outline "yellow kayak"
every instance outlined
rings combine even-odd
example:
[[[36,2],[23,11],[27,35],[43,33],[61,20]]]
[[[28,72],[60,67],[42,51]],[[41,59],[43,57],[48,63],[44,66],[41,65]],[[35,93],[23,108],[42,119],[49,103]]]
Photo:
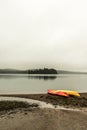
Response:
[[[75,96],[79,97],[81,95],[79,93],[75,91],[65,90],[48,90],[48,93],[53,94],[64,96]]]
[[[70,95],[79,97],[81,95],[76,91],[65,90],[61,90],[61,91],[66,93]]]

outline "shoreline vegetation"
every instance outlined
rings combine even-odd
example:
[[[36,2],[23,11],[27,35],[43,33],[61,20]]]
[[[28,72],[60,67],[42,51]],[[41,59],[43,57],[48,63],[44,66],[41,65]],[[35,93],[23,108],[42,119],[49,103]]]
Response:
[[[26,102],[18,101],[12,101],[8,100],[6,101],[0,101],[0,113],[1,111],[5,111],[14,110],[20,108],[20,109],[23,108],[28,108],[35,107],[33,108],[38,107],[38,104],[32,103],[34,104],[30,104]]]
[[[85,107],[86,109],[87,105],[87,93],[81,93],[81,95],[80,93],[81,97],[64,97],[48,94],[10,94],[0,95],[0,96],[7,97],[17,97],[23,99],[21,98],[32,99],[42,101],[47,103],[47,104],[49,103],[55,106],[57,105],[65,107],[74,108],[83,108]],[[8,101],[0,101],[0,111],[7,110],[5,111],[10,110],[12,110],[18,108],[25,108],[34,107],[38,107],[38,104],[34,104],[30,105],[25,102],[10,101],[6,100]]]
[[[0,74],[56,74],[54,75],[59,74],[87,74],[87,72],[81,72],[69,71],[61,70],[57,70],[53,68],[48,69],[50,68],[44,68],[42,69],[33,69],[23,70],[9,69],[0,69]]]

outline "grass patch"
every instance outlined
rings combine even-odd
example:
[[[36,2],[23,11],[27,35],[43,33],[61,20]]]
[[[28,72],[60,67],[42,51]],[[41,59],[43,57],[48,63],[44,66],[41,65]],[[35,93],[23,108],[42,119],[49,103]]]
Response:
[[[49,101],[48,102],[53,104],[54,105],[61,105],[65,106],[78,107],[87,107],[87,98],[83,97],[64,97],[53,95],[47,94],[45,98],[45,100]]]
[[[79,107],[83,108],[81,107],[87,107],[87,98],[85,97],[79,96],[81,97],[69,96],[71,97],[66,97],[55,95],[49,94],[46,94],[42,95],[37,95],[37,97],[33,97],[35,96],[29,98],[35,99],[46,102],[46,103],[50,103],[56,106],[57,105],[58,105],[66,107],[72,107],[81,108]],[[25,98],[27,98],[26,96]]]
[[[15,109],[20,108],[27,108],[34,107],[38,107],[38,104],[32,103],[34,104],[30,104],[26,102],[12,101],[0,101],[0,111],[6,111]]]

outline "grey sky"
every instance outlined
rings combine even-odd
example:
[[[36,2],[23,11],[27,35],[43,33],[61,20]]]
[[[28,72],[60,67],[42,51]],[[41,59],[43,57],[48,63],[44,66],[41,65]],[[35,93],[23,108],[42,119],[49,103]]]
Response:
[[[22,68],[20,69],[32,68],[45,67],[43,66],[50,67],[54,67],[58,69],[63,69],[87,71],[87,1],[85,0],[72,0],[74,1],[68,0],[0,0],[0,68]]]

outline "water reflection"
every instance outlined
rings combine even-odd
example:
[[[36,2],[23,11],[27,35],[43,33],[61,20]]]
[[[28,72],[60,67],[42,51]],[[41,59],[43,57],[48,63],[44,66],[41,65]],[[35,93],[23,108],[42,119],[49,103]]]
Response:
[[[30,79],[34,79],[45,80],[53,80],[57,78],[56,74],[55,76],[52,76],[40,75],[35,76],[37,75],[30,76],[32,75],[28,75],[29,80]]]
[[[0,75],[0,79],[13,79],[21,77],[26,77],[24,76],[18,75],[6,74],[7,75],[4,74],[2,75]]]
[[[57,75],[27,75],[13,74],[1,74],[0,77],[0,79],[9,79],[22,78],[34,79],[45,80],[53,80],[57,78]]]

